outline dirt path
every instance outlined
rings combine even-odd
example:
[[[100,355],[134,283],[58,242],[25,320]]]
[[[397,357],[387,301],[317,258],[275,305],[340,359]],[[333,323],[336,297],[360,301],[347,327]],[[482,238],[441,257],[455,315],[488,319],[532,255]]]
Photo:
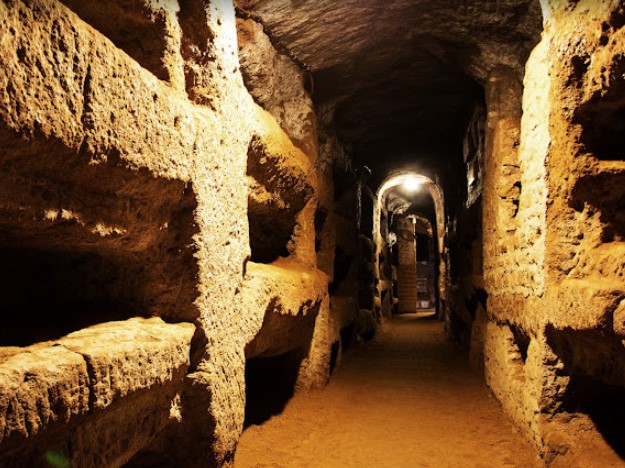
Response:
[[[411,314],[397,317],[386,323],[383,332],[370,343],[350,352],[325,389],[295,396],[282,413],[260,426],[251,426],[242,435],[235,460],[235,468],[260,467],[538,467],[543,465],[535,456],[531,447],[513,427],[504,415],[479,376],[467,369],[466,355],[455,351],[452,345],[445,341],[441,323]]]

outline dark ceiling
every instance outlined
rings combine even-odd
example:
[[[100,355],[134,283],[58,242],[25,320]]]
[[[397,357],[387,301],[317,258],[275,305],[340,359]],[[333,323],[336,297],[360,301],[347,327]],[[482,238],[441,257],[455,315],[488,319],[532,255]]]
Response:
[[[468,120],[475,104],[483,100],[481,86],[492,69],[499,66],[511,67],[522,77],[523,67],[529,53],[538,41],[542,27],[539,0],[238,0],[237,7],[261,21],[273,42],[311,71],[313,98],[322,115],[329,116],[341,140],[352,150],[356,164],[366,164],[373,170],[372,183],[377,183],[391,170],[405,164],[419,166],[423,172],[453,180],[457,171],[462,172],[461,143]]]

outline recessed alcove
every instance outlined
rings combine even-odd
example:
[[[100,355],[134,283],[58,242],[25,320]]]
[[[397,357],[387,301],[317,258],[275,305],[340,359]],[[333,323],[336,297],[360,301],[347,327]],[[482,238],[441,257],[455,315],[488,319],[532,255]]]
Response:
[[[304,207],[312,195],[312,187],[306,182],[306,175],[298,165],[287,159],[284,155],[272,153],[257,136],[249,144],[247,170],[249,195],[248,200],[248,214],[251,260],[258,263],[270,263],[281,257],[287,257],[291,254],[289,244],[292,240],[297,222],[297,216]]]
[[[244,426],[255,424],[261,424],[282,411],[289,400],[293,397],[299,369],[303,357],[300,350],[293,350],[276,356],[253,358],[247,359],[245,371],[246,393],[245,421]]]
[[[16,248],[0,246],[0,281],[3,300],[2,326],[0,330],[0,346],[26,346],[37,342],[57,339],[69,333],[94,324],[109,321],[123,320],[141,314],[141,309],[134,299],[141,294],[141,266],[132,266],[132,259],[113,255],[103,255],[99,253],[70,251],[64,252],[47,250],[40,248]]]
[[[625,194],[625,172],[608,170],[595,175],[580,177],[575,184],[569,205],[578,211],[583,211],[586,205],[590,205],[591,209],[599,211],[602,224],[602,232],[601,237],[603,242],[621,241],[625,239],[625,213],[622,209],[621,202]]]
[[[610,66],[605,69],[605,77],[610,86],[605,89],[595,93],[591,98],[576,109],[573,121],[581,126],[581,136],[580,140],[585,150],[600,160],[625,161],[625,149],[622,143],[622,136],[625,132],[625,81],[623,77],[625,70],[625,56],[619,55],[614,57]]]
[[[625,442],[622,437],[625,432],[625,388],[621,386],[611,385],[593,377],[582,375],[573,375],[570,379],[564,395],[562,409],[568,413],[585,415],[589,417],[596,429],[603,439],[621,458],[625,458]]]

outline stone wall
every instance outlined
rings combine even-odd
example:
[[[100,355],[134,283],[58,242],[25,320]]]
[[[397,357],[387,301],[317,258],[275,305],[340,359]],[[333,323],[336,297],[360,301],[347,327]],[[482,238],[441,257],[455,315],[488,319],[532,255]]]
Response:
[[[623,159],[618,141],[623,129],[623,33],[625,13],[620,2],[581,1],[575,2],[542,1],[545,28],[542,39],[528,61],[524,80],[521,112],[521,86],[513,72],[499,69],[487,80],[488,112],[486,162],[483,197],[484,275],[488,299],[488,319],[473,331],[483,338],[487,382],[520,429],[533,438],[547,461],[591,467],[600,458],[604,464],[621,464],[623,423],[622,417],[625,382],[621,303],[625,295],[622,273],[622,243],[621,228]]]
[[[0,209],[1,215],[0,247],[7,260],[0,273],[9,304],[2,318],[2,395],[0,399],[0,459],[10,464],[41,463],[47,441],[54,441],[54,457],[80,465],[141,466],[158,460],[192,467],[229,464],[246,416],[246,368],[252,360],[297,353],[296,386],[301,389],[326,384],[341,327],[352,319],[331,311],[327,285],[332,279],[334,261],[331,164],[327,154],[318,155],[315,114],[299,67],[275,51],[257,23],[236,17],[231,2],[223,0],[158,1],[64,2],[49,0],[14,0],[0,3]],[[96,369],[109,361],[124,366],[123,375],[100,406],[99,388],[109,377]],[[167,365],[158,360],[160,341],[173,349]],[[34,391],[28,381],[17,385],[23,373],[48,386]],[[93,339],[96,349],[75,345],[78,336]],[[291,76],[287,84],[277,79],[273,65]],[[30,400],[32,393],[46,389],[39,405]],[[134,420],[122,435],[122,418]],[[138,326],[147,339],[132,338]],[[119,328],[110,346],[106,337]],[[146,417],[132,419],[135,410]],[[40,318],[56,310],[54,318]]]

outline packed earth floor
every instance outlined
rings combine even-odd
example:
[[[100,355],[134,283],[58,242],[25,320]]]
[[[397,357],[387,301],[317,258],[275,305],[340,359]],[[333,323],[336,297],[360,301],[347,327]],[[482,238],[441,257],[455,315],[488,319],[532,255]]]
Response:
[[[289,401],[283,412],[260,425],[250,425],[241,436],[235,460],[235,467],[525,467],[542,466],[533,449],[513,427],[489,392],[480,375],[469,368],[467,356],[445,339],[442,323],[424,314],[406,314],[388,319],[382,330],[373,341],[350,351],[335,372],[328,386],[312,393],[297,395]]]

